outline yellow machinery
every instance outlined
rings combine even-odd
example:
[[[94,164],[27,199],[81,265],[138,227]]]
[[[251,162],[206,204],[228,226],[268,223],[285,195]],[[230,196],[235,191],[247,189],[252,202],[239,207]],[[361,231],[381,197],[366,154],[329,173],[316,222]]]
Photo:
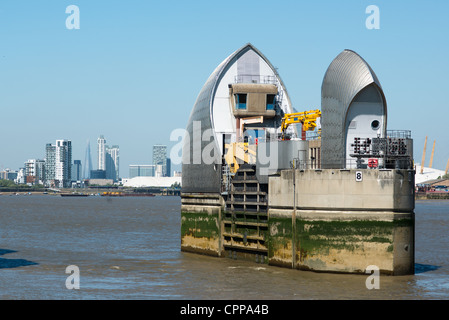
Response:
[[[256,154],[255,145],[250,145],[247,143],[240,142],[236,143],[226,144],[227,151],[225,155],[225,159],[228,164],[230,168],[231,173],[234,174],[238,169],[240,165],[239,161],[246,163],[251,163],[256,164]]]
[[[282,120],[281,128],[282,136],[282,140],[284,140],[286,131],[289,125],[295,123],[302,123],[302,139],[305,140],[305,132],[314,130],[316,127],[316,123],[317,119],[321,116],[321,111],[317,109],[318,110],[314,110],[296,113],[285,114]]]
[[[256,163],[256,145],[252,145],[246,142],[238,142],[225,145],[226,152],[225,159],[230,169],[231,174],[234,174],[239,169],[240,163]],[[305,140],[305,131],[311,131],[315,129],[317,125],[316,124],[317,119],[321,116],[321,110],[312,110],[298,113],[285,114],[282,120],[281,128],[282,136],[282,140],[285,140],[285,134],[289,125],[295,123],[302,123],[302,139]],[[255,117],[253,118],[247,118],[239,119],[239,131],[238,137],[243,136],[244,125],[250,123],[259,123],[263,122],[263,117]]]

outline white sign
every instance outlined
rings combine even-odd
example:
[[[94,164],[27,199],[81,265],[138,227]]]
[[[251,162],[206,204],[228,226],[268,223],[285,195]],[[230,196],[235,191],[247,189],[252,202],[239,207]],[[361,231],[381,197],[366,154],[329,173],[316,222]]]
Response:
[[[355,178],[357,182],[361,182],[363,177],[362,172],[360,171],[356,171],[355,176]]]

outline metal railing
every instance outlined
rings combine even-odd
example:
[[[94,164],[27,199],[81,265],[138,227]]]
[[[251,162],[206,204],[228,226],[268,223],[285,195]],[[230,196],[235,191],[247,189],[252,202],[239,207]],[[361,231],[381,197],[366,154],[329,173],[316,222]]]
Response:
[[[387,138],[391,138],[406,139],[411,139],[411,130],[387,130]]]
[[[250,83],[269,84],[273,84],[277,86],[279,85],[279,82],[276,76],[272,75],[249,74],[239,74],[234,77],[234,83]]]

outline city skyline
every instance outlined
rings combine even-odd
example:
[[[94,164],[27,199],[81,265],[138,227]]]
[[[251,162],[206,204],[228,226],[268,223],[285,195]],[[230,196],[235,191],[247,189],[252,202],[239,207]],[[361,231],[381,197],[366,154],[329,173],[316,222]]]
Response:
[[[66,185],[68,180],[77,181],[90,178],[91,171],[104,171],[105,179],[111,179],[116,182],[123,178],[132,178],[132,174],[120,175],[119,164],[120,149],[118,145],[107,146],[104,135],[100,135],[97,140],[97,147],[96,158],[97,168],[90,168],[89,173],[84,165],[86,161],[91,162],[90,151],[90,143],[88,140],[84,162],[80,159],[73,159],[72,152],[72,141],[67,139],[56,139],[56,143],[45,143],[45,149],[44,156],[40,157],[32,157],[23,162],[23,165],[16,168],[1,168],[0,172],[9,172],[18,174],[22,169],[23,179],[20,183],[44,184],[44,182],[52,180],[57,180]],[[152,165],[137,165],[143,167],[152,166],[152,175],[144,174],[147,176],[171,176],[170,167],[170,159],[167,155],[167,145],[157,144],[152,147],[152,161],[148,161]],[[64,151],[65,160],[59,159],[62,153],[58,150],[62,145],[67,146],[68,150]],[[70,161],[70,166],[63,165],[62,162],[66,163]],[[81,179],[72,179],[75,175]],[[33,180],[27,181],[31,176]],[[133,166],[129,164],[129,169]],[[124,172],[131,173],[128,170]]]
[[[105,135],[101,134],[95,140],[97,143],[94,148],[94,159],[92,159],[91,152],[90,139],[87,139],[87,146],[81,148],[80,144],[73,143],[73,140],[69,139],[58,139],[61,140],[67,140],[71,141],[72,155],[72,159],[81,161],[82,169],[82,176],[86,178],[85,162],[90,160],[96,164],[91,166],[91,170],[103,170],[105,169],[107,158],[107,149],[109,148],[109,157],[111,152],[115,153],[119,146],[115,144],[109,147],[106,142]],[[180,142],[172,142],[165,144],[157,143],[148,147],[148,155],[145,157],[130,161],[130,163],[125,165],[123,164],[119,164],[119,169],[116,169],[119,178],[129,178],[128,174],[129,172],[129,166],[138,163],[144,163],[153,164],[153,156],[154,146],[165,146],[167,151],[167,157],[169,158],[170,149],[168,149],[169,144],[173,145]],[[3,164],[2,159],[0,159],[0,172],[8,169],[12,171],[16,171],[26,167],[25,163],[30,159],[46,159],[46,151],[44,150],[43,152],[36,154],[29,153],[29,155],[25,160],[19,161],[19,165],[15,166],[7,166]],[[99,169],[99,159],[98,140],[103,139],[102,145],[104,148],[104,165]],[[181,166],[171,164],[171,171],[180,171]],[[73,150],[75,148],[77,156],[73,156]],[[110,157],[108,161],[113,161]],[[90,150],[90,154],[86,153]],[[103,154],[102,150],[101,154]]]
[[[213,68],[236,49],[250,42],[267,55],[282,76],[295,109],[299,111],[320,108],[321,84],[328,62],[344,49],[353,49],[370,62],[382,84],[389,110],[388,128],[410,128],[414,142],[414,160],[420,163],[426,135],[430,144],[436,139],[433,167],[444,170],[449,156],[449,139],[444,132],[445,124],[443,116],[432,117],[432,126],[423,126],[421,118],[430,109],[434,115],[444,115],[447,103],[443,94],[449,66],[446,57],[449,45],[444,39],[448,29],[445,17],[449,4],[443,1],[411,2],[403,3],[398,1],[350,2],[317,1],[308,3],[280,1],[279,5],[286,14],[275,29],[259,22],[272,13],[268,3],[230,1],[228,6],[202,1],[191,3],[176,1],[170,3],[133,1],[123,6],[108,2],[106,15],[104,3],[80,0],[75,3],[80,9],[81,28],[69,30],[65,27],[67,3],[47,2],[26,11],[25,1],[7,1],[0,2],[0,32],[3,36],[0,51],[0,82],[3,92],[0,108],[3,121],[0,131],[0,170],[21,168],[27,159],[43,158],[41,146],[60,137],[73,141],[73,158],[84,162],[86,139],[92,142],[92,156],[97,153],[93,144],[100,132],[120,147],[120,172],[126,177],[129,165],[139,163],[152,163],[152,145],[166,143],[168,151],[176,142],[170,141],[170,134],[177,129],[185,129],[193,105],[202,86]],[[380,29],[366,28],[367,7],[372,4],[380,8]],[[231,22],[229,17],[235,17],[235,6],[253,14],[247,16],[245,25]],[[425,166],[429,163],[431,149],[428,145]],[[50,115],[59,115],[63,121],[52,121]],[[232,37],[220,37],[216,40],[218,34],[232,34]]]

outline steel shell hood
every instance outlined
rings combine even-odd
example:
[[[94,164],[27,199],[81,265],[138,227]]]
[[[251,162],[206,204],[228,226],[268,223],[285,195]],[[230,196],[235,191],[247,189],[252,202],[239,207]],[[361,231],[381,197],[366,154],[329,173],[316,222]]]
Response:
[[[381,85],[376,75],[366,61],[355,52],[351,50],[345,50],[332,61],[325,74],[322,85],[322,98],[336,99],[343,105],[348,106],[357,94],[365,87],[373,83],[381,89]]]
[[[322,129],[322,164],[323,168],[336,168],[344,166],[345,150],[345,122],[349,107],[356,97],[365,89],[370,86],[375,88],[379,94],[384,110],[386,120],[386,100],[380,83],[375,73],[365,60],[352,50],[344,50],[332,61],[327,70],[323,79],[321,91],[322,109],[321,123]]]
[[[224,103],[223,94],[220,90],[225,83],[227,91],[228,83],[234,82],[234,75],[246,77],[250,74],[259,76],[266,71],[273,75],[284,91],[284,98],[288,106],[287,110],[291,112],[291,104],[284,86],[276,70],[266,58],[252,44],[247,44],[227,57],[211,74],[202,88],[191,112],[187,125],[182,154],[182,184],[183,192],[221,192],[222,137],[222,133],[232,133],[233,128],[229,125],[225,127],[222,123],[230,123],[231,111],[227,112],[225,108],[229,108],[229,104]],[[255,71],[253,64],[241,61],[255,59],[262,61]],[[204,161],[202,154],[206,152],[208,157],[213,154],[213,161]],[[218,94],[221,105],[216,104]],[[223,115],[228,116],[228,120],[221,117]],[[217,114],[218,107],[221,111]],[[204,133],[208,133],[206,138]]]

